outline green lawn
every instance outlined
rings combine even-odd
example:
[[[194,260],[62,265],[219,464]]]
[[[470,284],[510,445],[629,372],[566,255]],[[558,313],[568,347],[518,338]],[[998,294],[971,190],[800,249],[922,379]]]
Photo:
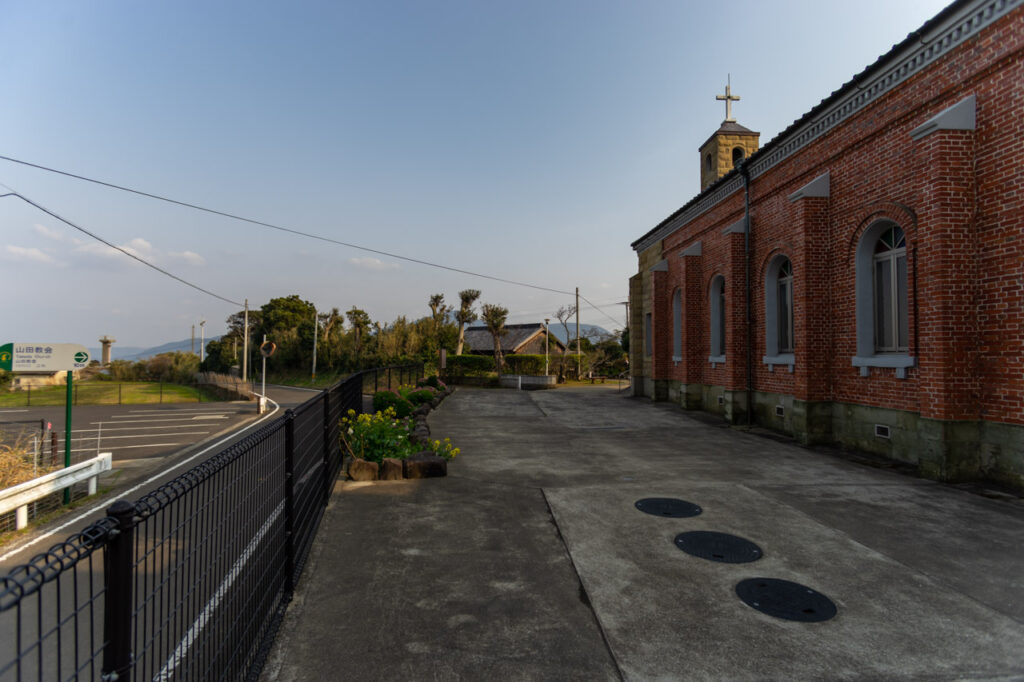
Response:
[[[73,385],[73,405],[110,405],[123,404],[127,405],[169,403],[202,402],[212,402],[221,400],[216,395],[201,388],[176,384],[139,382],[127,383],[99,382],[83,382]],[[51,386],[18,391],[0,391],[0,407],[53,406],[66,405],[66,386]]]

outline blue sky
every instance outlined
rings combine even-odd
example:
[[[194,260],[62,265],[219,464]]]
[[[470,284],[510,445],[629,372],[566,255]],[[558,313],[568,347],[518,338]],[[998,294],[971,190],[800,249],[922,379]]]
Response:
[[[629,278],[636,266],[630,243],[696,194],[698,189],[698,146],[720,125],[725,107],[714,99],[731,73],[738,122],[760,132],[762,145],[947,4],[924,0],[841,2],[528,1],[348,2],[4,2],[0,34],[0,154],[365,246],[503,278],[581,293],[605,311],[583,309],[583,322],[620,327]],[[364,307],[375,321],[426,315],[429,294],[481,288],[483,301],[508,306],[511,322],[535,321],[572,302],[571,297],[471,277],[259,228],[0,161],[0,182],[103,237],[223,297],[257,306],[272,297],[296,293],[323,308]],[[106,333],[125,345],[144,346],[187,337],[191,324],[206,318],[209,334],[221,333],[235,306],[202,294],[133,262],[14,198],[0,199],[0,291],[4,292],[2,341],[78,342],[89,345]]]

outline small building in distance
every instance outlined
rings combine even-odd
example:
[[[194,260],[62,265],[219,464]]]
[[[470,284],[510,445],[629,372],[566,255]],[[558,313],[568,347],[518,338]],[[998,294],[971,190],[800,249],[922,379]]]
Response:
[[[731,424],[754,424],[786,433],[806,444],[837,444],[915,464],[922,475],[942,480],[987,480],[1024,490],[1024,113],[1024,4],[999,0],[958,0],[946,8],[762,147],[755,132],[737,124],[731,114],[700,148],[701,191],[633,242],[639,269],[630,280],[631,368],[634,394],[719,414]],[[728,90],[717,97],[729,106],[737,98]],[[780,89],[792,74],[779,74]]]
[[[529,324],[514,324],[505,326],[506,333],[501,339],[502,354],[536,354],[543,355],[545,351],[545,336],[549,339],[547,348],[549,353],[561,353],[565,346],[555,335],[548,335],[542,322]],[[487,328],[482,326],[466,327],[465,334],[465,345],[464,352],[485,355],[494,355],[493,337]]]

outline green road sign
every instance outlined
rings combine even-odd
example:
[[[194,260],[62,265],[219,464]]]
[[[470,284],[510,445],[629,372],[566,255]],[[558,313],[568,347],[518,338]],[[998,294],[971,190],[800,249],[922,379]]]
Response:
[[[48,372],[71,371],[86,368],[91,357],[86,348],[78,344],[59,344],[14,342],[0,346],[0,369],[15,372]]]

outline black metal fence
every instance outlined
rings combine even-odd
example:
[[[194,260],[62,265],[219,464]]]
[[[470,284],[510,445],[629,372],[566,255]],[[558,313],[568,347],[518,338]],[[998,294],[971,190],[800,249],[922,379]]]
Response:
[[[353,375],[133,503],[118,501],[107,510],[109,515],[0,578],[0,680],[107,680],[255,679],[260,672],[311,547],[332,486],[343,463],[338,443],[340,417],[349,409],[362,412],[363,391],[384,372],[414,382],[423,367],[405,366],[363,371]]]

